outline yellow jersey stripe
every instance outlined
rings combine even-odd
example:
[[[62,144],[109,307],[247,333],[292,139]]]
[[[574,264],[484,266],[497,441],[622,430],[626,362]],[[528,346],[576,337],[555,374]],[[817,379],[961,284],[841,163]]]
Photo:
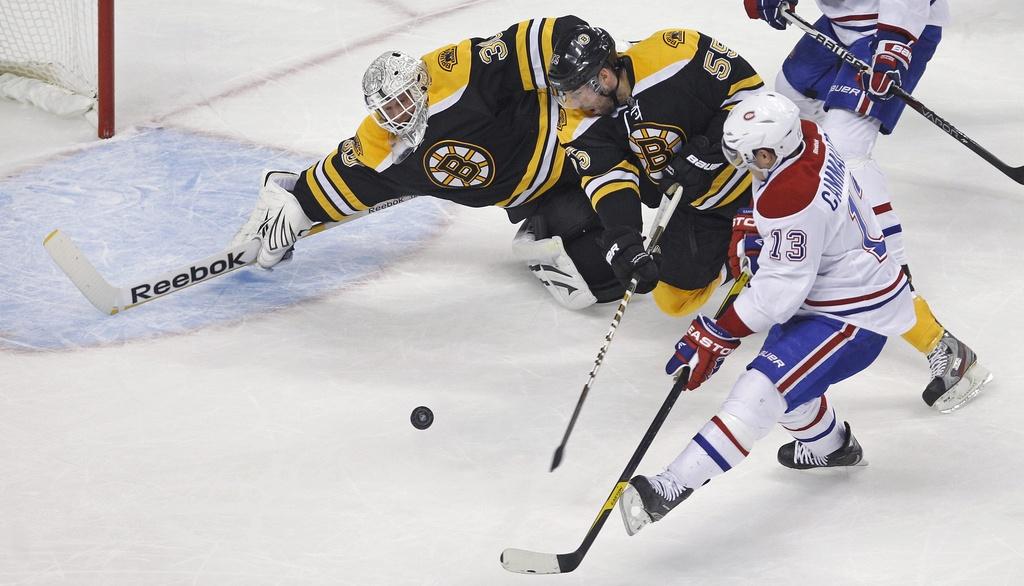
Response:
[[[734,189],[717,207],[725,206],[734,201],[746,192],[751,187],[752,181],[752,175],[747,174]]]
[[[334,165],[333,161],[337,155],[337,149],[324,161],[324,166],[328,179],[349,206],[358,211],[365,211],[369,206],[360,200],[344,180]]]
[[[625,189],[635,192],[639,199],[639,189],[637,185],[630,181],[613,181],[597,189],[591,199],[592,207],[596,208],[601,199],[610,193]]]
[[[731,85],[727,96],[731,96],[739,91],[759,85],[763,84],[761,77],[756,74],[739,81]]]
[[[541,37],[539,50],[541,63],[537,64],[542,73],[540,79],[538,79],[538,85],[546,88],[546,70],[553,53],[553,36],[555,21],[551,19],[544,18],[542,22]]]
[[[599,183],[606,181],[623,179],[630,176],[637,181],[639,180],[640,172],[638,167],[624,160],[608,171],[600,175],[590,176],[583,176],[581,179],[581,184],[584,190],[590,189],[592,183],[596,181]],[[601,188],[598,184],[595,188]]]
[[[552,168],[547,180],[530,197],[527,201],[532,201],[553,187],[558,182],[561,177],[564,167],[566,155],[560,145],[557,146]]]
[[[695,208],[699,208],[707,201],[716,196],[720,195],[720,192],[728,183],[738,171],[734,166],[727,165],[725,169],[716,176],[711,186],[704,195],[692,201],[690,205]]]
[[[333,221],[341,221],[345,216],[339,212],[323,192],[313,176],[313,170],[312,168],[305,171],[305,180],[308,187],[313,194],[321,208],[328,214]]]
[[[539,116],[538,135],[534,151],[524,174],[510,197],[496,204],[501,207],[506,206],[527,190],[536,177],[544,152],[545,145],[549,139],[550,113],[550,98],[546,92],[537,92],[537,97],[539,104]]]
[[[524,91],[530,91],[534,89],[534,85],[531,76],[530,56],[528,40],[528,29],[531,21],[521,21],[517,26],[516,39],[516,52],[518,60],[518,66]]]

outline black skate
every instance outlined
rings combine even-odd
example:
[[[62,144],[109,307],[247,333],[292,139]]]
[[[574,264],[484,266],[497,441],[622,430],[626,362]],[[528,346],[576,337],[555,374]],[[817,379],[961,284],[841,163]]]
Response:
[[[853,435],[848,423],[845,423],[846,439],[844,443],[840,448],[824,457],[817,457],[802,443],[798,441],[791,442],[780,447],[778,451],[778,461],[784,466],[795,469],[803,469],[863,465],[867,464],[863,459],[863,451],[859,443]]]
[[[943,413],[948,413],[961,407],[977,395],[992,378],[991,373],[977,362],[977,356],[968,346],[946,331],[933,351],[928,354],[929,366],[933,377],[921,396],[926,404]]]
[[[638,475],[633,478],[619,499],[619,505],[627,533],[632,536],[648,524],[660,520],[677,505],[689,497],[693,490],[678,483],[673,475],[667,471],[652,477]]]

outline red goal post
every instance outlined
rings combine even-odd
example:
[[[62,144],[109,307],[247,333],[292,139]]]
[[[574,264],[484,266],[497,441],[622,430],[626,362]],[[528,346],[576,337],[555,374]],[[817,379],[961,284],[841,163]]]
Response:
[[[100,138],[108,138],[114,135],[114,0],[1,0],[0,6],[0,96],[21,101],[62,116],[83,115],[97,126],[97,133]]]

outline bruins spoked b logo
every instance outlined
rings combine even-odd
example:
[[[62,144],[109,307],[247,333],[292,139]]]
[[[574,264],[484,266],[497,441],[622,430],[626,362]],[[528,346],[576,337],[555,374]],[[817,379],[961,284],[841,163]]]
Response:
[[[494,176],[494,159],[486,150],[475,145],[451,140],[445,140],[434,144],[426,153],[423,160],[425,169],[432,182],[441,187],[459,188],[470,187],[484,187],[490,184]]]
[[[674,153],[680,149],[682,142],[685,138],[685,133],[679,128],[674,126],[651,123],[640,123],[633,127],[629,139],[631,149],[639,158],[648,174],[656,177],[668,164]]]

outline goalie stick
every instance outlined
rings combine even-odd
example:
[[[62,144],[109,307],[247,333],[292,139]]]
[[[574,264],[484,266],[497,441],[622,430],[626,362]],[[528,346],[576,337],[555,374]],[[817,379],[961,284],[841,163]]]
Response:
[[[198,283],[209,280],[253,263],[260,249],[260,242],[256,239],[154,277],[135,281],[125,286],[111,285],[96,269],[68,236],[58,229],[53,231],[44,238],[43,245],[53,260],[85,297],[101,312],[113,315]],[[406,196],[379,203],[361,212],[348,216],[337,222],[317,223],[299,238],[304,238],[409,200],[416,196]]]
[[[573,552],[561,554],[553,554],[513,548],[506,548],[499,558],[504,569],[512,572],[530,574],[551,574],[572,572],[579,566],[613,509],[618,500],[687,383],[689,377],[690,369],[687,364],[681,371],[665,400],[602,507],[579,547]],[[738,296],[751,277],[744,272],[733,284],[718,310],[715,317],[720,317]]]
[[[1001,160],[923,104],[898,85],[894,85],[894,94],[936,126],[951,136],[1016,182],[1024,185],[1024,166],[1012,167]],[[781,12],[784,18],[799,28],[845,62],[862,71],[869,70],[869,65],[858,58],[836,41],[824,33],[815,29],[813,25],[796,14],[792,7],[786,4]]]
[[[604,340],[595,360],[587,381],[584,385],[560,444],[555,450],[550,470],[553,472],[559,465],[562,459],[565,447],[579,415],[583,404],[594,381],[624,313],[633,295],[638,284],[638,278],[634,276],[626,290],[619,304]],[[677,184],[672,197],[660,206],[654,220],[654,224],[647,248],[648,253],[654,251],[668,223],[683,197],[683,188]]]

